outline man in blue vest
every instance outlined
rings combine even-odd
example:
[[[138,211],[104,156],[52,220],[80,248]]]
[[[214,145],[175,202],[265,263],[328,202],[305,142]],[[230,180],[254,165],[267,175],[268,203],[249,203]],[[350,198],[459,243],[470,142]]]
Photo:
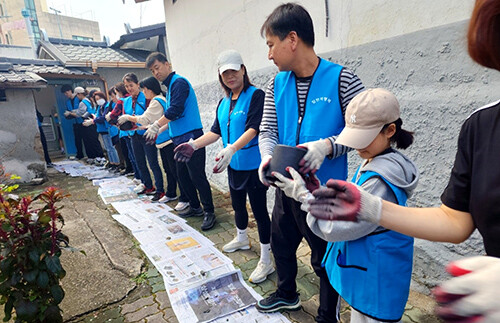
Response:
[[[145,133],[145,137],[149,140],[156,138],[160,128],[168,124],[169,135],[175,146],[187,142],[191,142],[204,134],[196,96],[190,83],[184,78],[173,72],[170,64],[162,53],[154,52],[147,57],[146,64],[155,78],[167,87],[166,104],[167,108],[163,116],[152,124]],[[211,189],[206,176],[205,169],[206,152],[204,147],[195,151],[188,163],[176,162],[177,171],[179,184],[189,199],[190,207],[177,213],[183,217],[198,216],[204,216],[201,230],[209,230],[214,226],[215,222],[214,208]],[[198,190],[203,208],[201,208],[197,193]]]
[[[311,17],[302,6],[288,2],[276,8],[263,24],[261,31],[269,48],[268,58],[274,62],[280,71],[267,87],[262,121],[260,127],[259,144],[262,160],[259,170],[259,176],[264,185],[270,185],[269,179],[265,176],[276,144],[294,146],[298,145],[307,148],[307,153],[300,162],[302,174],[315,173],[323,184],[330,178],[346,179],[347,175],[347,161],[346,154],[350,148],[335,144],[336,137],[344,127],[344,112],[351,99],[365,88],[358,77],[346,68],[318,57],[314,50],[314,31]],[[272,312],[280,310],[298,310],[301,306],[296,287],[297,263],[296,250],[304,237],[311,248],[311,263],[320,280],[319,306],[316,322],[336,322],[336,310],[338,295],[329,283],[326,271],[320,266],[328,243],[312,233],[306,222],[306,213],[300,209],[300,204],[287,196],[278,187],[272,216],[271,245],[275,260],[278,277],[277,291],[259,302],[256,307],[260,312]]]
[[[66,84],[61,87],[61,92],[65,95],[67,99],[66,104],[66,110],[64,113],[65,119],[70,119],[73,127],[74,138],[77,151],[76,158],[81,159],[84,157],[83,152],[83,147],[82,143],[84,135],[85,130],[83,124],[83,119],[75,114],[78,109],[80,101],[77,96],[77,93],[73,93],[73,89],[70,85]],[[79,90],[84,88],[78,87]]]

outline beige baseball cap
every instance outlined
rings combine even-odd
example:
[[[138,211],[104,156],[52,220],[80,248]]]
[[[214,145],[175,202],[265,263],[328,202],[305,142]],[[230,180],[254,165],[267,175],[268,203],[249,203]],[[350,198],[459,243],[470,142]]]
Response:
[[[233,70],[239,71],[241,67],[242,64],[243,66],[243,61],[240,54],[235,50],[229,50],[222,52],[219,56],[217,62],[219,74],[221,74],[225,71],[230,69]]]
[[[338,137],[336,143],[356,149],[363,149],[370,145],[382,129],[384,125],[394,122],[400,118],[400,108],[399,103],[395,96],[387,90],[380,88],[368,89],[358,94],[352,99],[347,107],[345,114],[345,120],[346,124],[344,129]]]
[[[74,89],[74,93],[77,94],[81,94],[85,93],[85,89],[82,87],[77,87]]]

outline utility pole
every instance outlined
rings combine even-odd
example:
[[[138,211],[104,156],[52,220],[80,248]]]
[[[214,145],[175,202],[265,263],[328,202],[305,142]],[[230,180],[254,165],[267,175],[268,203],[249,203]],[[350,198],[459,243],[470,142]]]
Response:
[[[59,31],[60,33],[60,39],[63,39],[63,36],[61,26],[59,14],[61,13],[61,11],[51,7],[48,8],[53,11],[54,11],[55,14],[57,19]]]

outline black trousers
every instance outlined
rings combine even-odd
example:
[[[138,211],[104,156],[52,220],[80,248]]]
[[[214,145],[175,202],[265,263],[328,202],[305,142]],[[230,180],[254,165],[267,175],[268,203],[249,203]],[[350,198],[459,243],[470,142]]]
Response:
[[[205,212],[214,212],[214,208],[211,190],[209,183],[206,176],[205,169],[206,151],[204,147],[195,151],[192,156],[189,162],[185,163],[180,162],[176,162],[178,180],[182,190],[186,193],[192,208],[200,208],[200,201],[197,194],[197,190],[198,192]]]
[[[235,222],[238,229],[242,230],[247,228],[248,224],[248,214],[246,206],[246,199],[247,193],[249,198],[251,208],[257,223],[259,239],[262,244],[266,244],[270,243],[271,223],[267,209],[267,200],[266,196],[267,188],[262,184],[256,187],[247,188],[240,190],[235,190],[230,187],[230,193],[232,205],[235,212]]]
[[[52,163],[49,155],[48,150],[46,139],[44,132],[41,126],[39,126],[40,138],[42,146],[44,153],[44,157],[45,161],[47,164],[51,164]]]
[[[276,189],[275,203],[272,216],[271,233],[271,247],[274,255],[278,277],[278,294],[283,297],[293,299],[297,294],[297,286],[295,281],[297,274],[297,260],[296,251],[303,237],[307,241],[311,250],[311,264],[316,274],[320,279],[320,292],[318,314],[316,318],[316,322],[337,322],[336,317],[336,307],[338,299],[338,294],[333,288],[329,282],[325,269],[321,267],[321,262],[326,250],[327,242],[318,237],[311,231],[306,222],[306,215],[308,214],[300,209],[300,203],[286,196],[280,189]]]
[[[122,138],[119,139],[119,143],[120,149],[124,163],[125,163],[126,171],[127,173],[131,173],[135,171],[134,170],[132,163],[129,158],[129,154],[127,146],[126,139],[122,137]]]
[[[174,144],[170,144],[165,146],[159,150],[162,162],[162,165],[166,175],[167,182],[166,197],[173,197],[177,196],[177,185],[178,181],[177,178],[177,174],[176,163],[174,159]],[[180,194],[179,201],[184,202],[190,201],[179,185]]]
[[[84,126],[81,124],[74,123],[76,124],[73,124],[73,131],[75,140],[75,144],[77,152],[76,157],[78,159],[80,159],[84,157],[83,150],[83,146],[82,142],[84,137]]]
[[[99,141],[98,136],[97,129],[95,125],[93,125],[86,127],[82,125],[83,131],[83,141],[85,146],[85,150],[88,158],[104,157],[102,147]]]

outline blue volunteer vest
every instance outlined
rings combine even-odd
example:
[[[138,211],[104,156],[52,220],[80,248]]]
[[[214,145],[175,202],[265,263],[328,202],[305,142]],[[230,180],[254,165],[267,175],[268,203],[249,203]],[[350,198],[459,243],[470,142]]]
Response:
[[[84,103],[86,107],[86,111],[91,114],[95,115],[96,113],[96,111],[92,105],[92,104],[88,98],[84,98],[81,102],[83,102]]]
[[[164,143],[169,140],[171,139],[170,136],[168,129],[158,134],[156,141],[157,146],[158,145]],[[162,105],[164,113],[165,113],[167,109],[167,105],[165,100],[161,98],[154,98],[154,100],[156,100]]]
[[[172,138],[185,134],[194,130],[203,128],[201,120],[196,96],[192,87],[190,83],[184,78],[174,73],[168,85],[168,91],[166,99],[167,107],[171,106],[170,105],[171,95],[171,86],[177,79],[181,78],[185,80],[188,84],[189,88],[189,93],[184,105],[184,112],[178,119],[170,121],[169,126],[169,133]]]
[[[299,120],[299,110],[295,75],[291,72],[281,72],[276,75],[274,82],[274,96],[277,116],[279,140],[280,144],[292,146],[329,137],[340,133],[345,125],[339,98],[339,78],[343,67],[320,58],[320,62],[313,76],[307,96],[305,106],[305,113],[303,118]],[[323,185],[330,178],[346,180],[347,176],[347,156],[344,155],[334,159],[325,158],[324,162],[316,174]]]
[[[329,242],[322,264],[326,270],[331,284],[347,303],[361,313],[381,321],[399,321],[403,315],[408,296],[411,278],[413,254],[413,238],[387,229],[380,231],[374,232],[356,240],[351,241]],[[401,188],[397,187],[375,172],[369,171],[362,174],[356,184],[361,185],[370,178],[378,177],[388,184],[395,195],[399,205],[406,205],[407,195]],[[354,182],[358,174],[359,168],[352,180]]]
[[[115,126],[108,123],[108,131],[111,138],[112,138],[119,134],[120,131],[118,127]],[[109,109],[105,110],[106,113],[111,112],[114,108],[117,105],[113,102],[111,100],[108,104]]]
[[[222,142],[224,147],[237,141],[245,131],[245,126],[247,119],[248,112],[253,93],[258,89],[251,85],[247,90],[241,92],[231,113],[230,114],[231,94],[222,100],[217,111],[217,116],[220,126]],[[261,160],[258,145],[258,136],[255,136],[249,143],[235,153],[232,158],[230,163],[231,169],[243,171],[258,169]]]
[[[105,120],[104,119],[104,123],[96,123],[97,131],[99,133],[108,133],[109,123]],[[110,103],[108,102],[106,102],[104,106],[98,106],[96,110],[96,117],[100,117],[103,116],[106,110]]]
[[[132,115],[141,115],[145,112],[146,108],[146,100],[145,95],[141,92],[140,91],[137,97],[135,108],[135,113],[134,111],[132,103],[133,103],[132,96],[129,96],[123,99],[124,111],[125,114]],[[129,136],[133,136],[137,131],[137,134],[142,135],[145,133],[145,130],[129,130],[127,132]],[[142,126],[138,123],[136,123],[137,127]]]
[[[76,96],[72,99],[68,99],[66,102],[66,109],[69,111],[77,110],[80,102],[80,100]],[[83,120],[81,117],[76,117],[78,118],[72,119],[75,121],[68,120],[72,123],[82,124]]]

